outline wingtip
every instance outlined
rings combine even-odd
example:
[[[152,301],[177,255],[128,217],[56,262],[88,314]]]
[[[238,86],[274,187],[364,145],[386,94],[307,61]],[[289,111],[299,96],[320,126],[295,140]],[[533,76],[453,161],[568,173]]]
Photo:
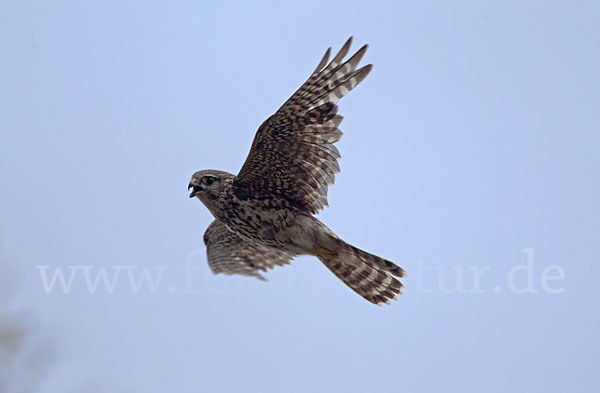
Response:
[[[327,63],[331,54],[332,49],[330,46],[326,51],[323,57],[320,62],[316,68],[313,72],[313,74],[320,72]]]
[[[350,36],[336,55],[332,61],[334,63],[339,63],[347,54],[349,50],[353,40],[353,36]]]
[[[362,72],[363,78],[363,79],[370,74],[373,69],[373,64],[368,64],[360,68],[363,70]]]
[[[352,75],[356,80],[354,86],[358,85],[360,83],[369,75],[372,70],[373,66],[372,64],[368,64],[364,66],[355,71]]]

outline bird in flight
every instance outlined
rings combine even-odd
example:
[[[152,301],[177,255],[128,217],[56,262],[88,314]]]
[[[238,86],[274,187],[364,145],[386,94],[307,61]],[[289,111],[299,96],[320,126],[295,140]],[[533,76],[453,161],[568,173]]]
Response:
[[[338,114],[337,102],[364,79],[372,69],[371,64],[356,69],[368,46],[364,46],[348,59],[344,60],[352,41],[351,36],[329,64],[330,47],[315,70],[308,79],[275,113],[262,123],[255,136],[248,157],[237,175],[217,170],[202,170],[194,173],[189,184],[190,198],[198,198],[209,210],[215,219],[209,226],[204,235],[209,266],[214,273],[240,274],[264,279],[260,273],[274,267],[287,264],[297,255],[312,255],[317,257],[331,272],[362,297],[375,304],[387,303],[402,291],[402,283],[397,279],[405,276],[404,270],[392,262],[362,250],[345,242],[313,215],[328,205],[327,198],[328,187],[334,183],[334,175],[340,171],[338,160],[341,154],[333,144],[341,139],[342,133],[338,127],[344,117]]]

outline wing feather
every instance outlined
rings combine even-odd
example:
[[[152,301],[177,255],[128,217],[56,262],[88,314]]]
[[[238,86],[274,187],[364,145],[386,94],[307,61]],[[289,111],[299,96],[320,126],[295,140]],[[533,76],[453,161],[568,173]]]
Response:
[[[207,248],[208,265],[214,273],[237,274],[256,277],[264,281],[264,277],[260,273],[278,266],[289,264],[293,256],[278,250],[270,249],[245,241],[236,234],[232,232],[223,224],[219,220],[214,220],[207,229],[204,235],[204,242]]]
[[[372,68],[370,64],[357,69],[358,64],[368,48],[366,44],[347,60],[343,61],[344,57],[348,54],[352,40],[351,36],[331,61],[327,63],[331,52],[329,48],[315,70],[304,84],[270,117],[260,126],[256,134],[249,154],[243,166],[234,181],[234,193],[241,199],[266,199],[279,197],[312,214],[327,206],[327,188],[335,182],[335,174],[340,171],[338,160],[341,154],[333,144],[341,139],[342,133],[339,128],[343,117],[337,113],[337,102],[367,77]]]

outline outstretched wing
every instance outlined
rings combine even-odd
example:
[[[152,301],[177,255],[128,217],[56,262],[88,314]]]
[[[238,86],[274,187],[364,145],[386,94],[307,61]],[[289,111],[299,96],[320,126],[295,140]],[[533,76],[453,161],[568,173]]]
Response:
[[[372,69],[372,65],[367,65],[357,70],[357,66],[367,49],[366,44],[346,61],[342,61],[348,52],[352,41],[351,37],[328,65],[331,48],[327,52],[311,76],[284,104],[277,112],[266,120],[258,129],[249,154],[243,166],[234,181],[234,192],[239,199],[270,199],[274,197],[284,198],[296,206],[313,214],[328,205],[327,200],[328,186],[334,183],[334,176],[340,169],[337,161],[341,156],[333,144],[341,139],[342,133],[338,128],[343,118],[337,114],[337,101],[360,83]]]
[[[254,244],[245,241],[236,234],[228,230],[224,224],[217,220],[214,220],[207,229],[204,235],[204,242],[207,248],[208,263],[213,273],[238,274],[256,277],[263,280],[265,279],[260,273],[276,266],[284,265],[289,263],[293,257],[283,252],[264,248]]]

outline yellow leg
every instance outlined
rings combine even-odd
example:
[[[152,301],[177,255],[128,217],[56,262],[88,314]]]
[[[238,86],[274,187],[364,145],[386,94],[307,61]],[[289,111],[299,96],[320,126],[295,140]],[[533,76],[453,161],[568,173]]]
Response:
[[[317,255],[317,256],[328,259],[333,259],[337,258],[338,254],[322,247],[318,245],[315,248]]]

